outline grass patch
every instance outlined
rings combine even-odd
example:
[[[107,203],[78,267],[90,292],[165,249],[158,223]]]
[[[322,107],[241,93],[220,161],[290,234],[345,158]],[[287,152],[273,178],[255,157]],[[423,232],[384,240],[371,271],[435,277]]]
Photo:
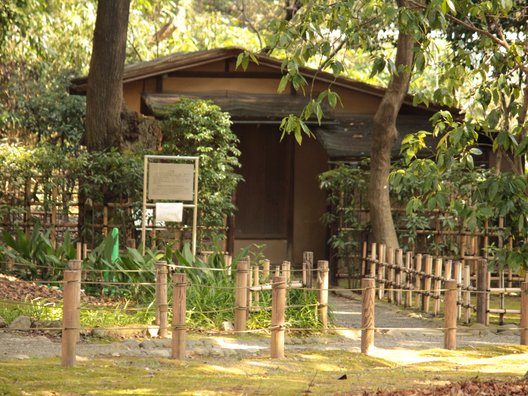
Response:
[[[456,351],[429,350],[418,352],[423,362],[407,364],[390,360],[390,350],[387,351],[387,358],[371,357],[342,350],[334,351],[291,353],[284,359],[275,360],[265,357],[254,357],[241,359],[211,358],[180,362],[167,359],[135,358],[92,359],[79,362],[74,369],[61,369],[59,359],[4,360],[0,366],[0,394],[53,395],[115,395],[138,394],[148,395],[197,394],[213,395],[217,394],[296,395],[305,393],[320,394],[358,393],[365,390],[417,388],[444,384],[448,382],[476,378],[483,379],[519,379],[528,369],[528,348],[515,346],[487,348],[467,348]],[[347,380],[338,380],[345,374]]]

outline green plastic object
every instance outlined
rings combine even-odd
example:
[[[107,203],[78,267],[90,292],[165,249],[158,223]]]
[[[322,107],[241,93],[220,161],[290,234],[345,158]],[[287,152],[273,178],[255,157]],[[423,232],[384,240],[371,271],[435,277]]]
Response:
[[[112,231],[112,235],[114,243],[112,251],[112,255],[111,257],[112,263],[114,263],[118,260],[119,256],[119,232],[118,228],[113,228]]]

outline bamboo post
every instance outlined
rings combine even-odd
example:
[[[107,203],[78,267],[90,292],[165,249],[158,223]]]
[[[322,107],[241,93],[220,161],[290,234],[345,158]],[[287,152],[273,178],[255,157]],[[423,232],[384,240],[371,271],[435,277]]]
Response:
[[[308,288],[312,288],[313,286],[313,268],[314,256],[313,252],[309,251],[305,251],[304,253],[303,251],[303,263],[306,263],[307,279],[306,287]]]
[[[471,272],[469,264],[464,264],[463,273],[463,287],[464,291],[463,295],[464,311],[464,323],[470,323],[471,317],[471,310],[470,306],[471,300],[470,284],[471,278]]]
[[[270,260],[266,259],[264,259],[263,262],[263,269],[262,274],[263,282],[268,282],[270,275]]]
[[[77,242],[76,245],[76,260],[81,260],[83,259],[82,254],[82,244],[81,242]]]
[[[281,274],[281,270],[279,265],[278,264],[275,268],[275,274],[273,275],[277,276],[280,276]]]
[[[288,261],[283,261],[282,266],[282,273],[285,277],[286,275],[286,282],[289,283],[291,282],[291,263]]]
[[[253,285],[253,268],[255,267],[250,265],[247,280],[247,303],[248,309],[250,312],[253,305],[253,296],[254,292],[250,289]]]
[[[488,277],[487,260],[479,259],[477,265],[477,319],[477,323],[488,325],[489,323],[488,316],[487,297]]]
[[[461,299],[461,291],[460,291],[462,284],[462,276],[461,265],[460,261],[456,261],[454,264],[453,277],[454,279],[457,283],[457,301],[462,302]],[[461,318],[462,309],[461,311],[461,305],[457,303],[457,319]]]
[[[441,298],[442,270],[442,265],[443,261],[442,258],[436,258],[435,262],[434,275],[434,294],[433,315],[438,316],[440,312],[440,307],[441,303],[440,296]]]
[[[276,276],[273,278],[272,291],[272,318],[271,341],[271,358],[284,358],[284,344],[285,332],[284,328],[285,322],[286,293],[287,287],[286,276]]]
[[[52,191],[52,195],[51,214],[50,218],[51,232],[50,238],[54,248],[56,247],[57,237],[57,232],[56,228],[57,224],[57,206],[58,194],[57,187],[55,186]]]
[[[378,255],[379,259],[378,272],[378,299],[383,299],[385,292],[385,272],[386,274],[385,262],[386,246],[383,244],[378,244]]]
[[[528,345],[528,282],[521,282],[521,307],[520,338],[520,345]]]
[[[61,365],[64,367],[74,367],[76,360],[76,344],[79,338],[80,324],[80,293],[81,271],[78,269],[68,269],[64,271],[63,312],[63,320],[61,346]]]
[[[362,249],[361,266],[361,277],[362,277],[366,276],[367,260],[367,251],[368,245],[366,241],[364,241],[362,245]]]
[[[303,261],[302,266],[302,283],[303,287],[306,287],[307,283],[307,263]]]
[[[329,268],[328,261],[322,260],[318,260],[318,290],[319,288],[318,297],[318,309],[319,319],[322,325],[323,331],[326,331],[328,326],[328,312],[329,272]]]
[[[106,236],[107,236],[108,232],[108,207],[105,203],[103,210],[103,235]]]
[[[235,307],[235,332],[242,332],[246,330],[247,312],[247,290],[248,280],[247,282],[249,267],[249,261],[239,261],[237,265],[236,282]]]
[[[232,273],[232,256],[230,255],[226,255],[225,258],[225,263],[227,272],[227,276],[229,276],[230,277]]]
[[[446,287],[444,311],[444,325],[445,329],[444,336],[444,348],[450,350],[456,349],[457,316],[457,284],[456,280],[449,280],[445,281]]]
[[[87,243],[83,243],[83,248],[82,253],[83,251],[82,255],[84,259],[85,258],[88,256],[88,245]]]
[[[394,267],[395,259],[395,252],[393,248],[389,247],[387,251],[388,275],[388,279],[387,286],[389,288],[388,295],[388,301],[390,302],[394,302],[395,290],[394,292],[395,284],[395,271]]]
[[[258,286],[260,285],[260,269],[258,265],[255,265],[253,269],[253,285],[257,287]],[[258,290],[257,289],[254,293],[254,301],[256,306],[258,307],[260,302],[260,294]]]
[[[361,334],[361,352],[367,355],[371,355],[374,345],[375,317],[375,280],[372,278],[363,278],[362,281],[361,288],[363,289],[362,293],[362,311]]]
[[[372,243],[371,246],[370,269],[369,267],[370,277],[375,278],[376,274],[376,243]]]
[[[396,291],[396,303],[397,305],[401,305],[402,299],[402,294],[401,275],[403,267],[403,253],[402,249],[396,249],[396,263],[395,282],[397,290]]]
[[[433,257],[429,255],[425,255],[425,265],[424,282],[424,286],[423,305],[422,309],[425,313],[429,313],[430,298],[431,286],[431,277],[433,261]]]
[[[405,271],[402,276],[404,276],[404,282],[406,290],[405,306],[407,307],[411,307],[412,305],[412,281],[411,277],[412,263],[412,252],[407,252],[406,256],[405,265]]]
[[[182,360],[186,358],[186,278],[186,274],[179,273],[172,276],[173,290],[173,312],[172,335],[172,358]]]
[[[415,299],[415,303],[416,307],[420,308],[420,301],[422,297],[422,285],[421,287],[422,279],[421,271],[422,269],[422,254],[417,254],[415,257],[415,290],[420,291],[416,293]]]
[[[156,295],[157,317],[157,323],[159,327],[159,338],[166,338],[168,334],[168,305],[167,301],[168,287],[167,281],[168,273],[167,261],[156,261]]]

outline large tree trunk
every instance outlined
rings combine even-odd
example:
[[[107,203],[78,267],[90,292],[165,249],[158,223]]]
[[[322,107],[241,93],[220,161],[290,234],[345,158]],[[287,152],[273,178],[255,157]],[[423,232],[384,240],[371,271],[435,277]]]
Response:
[[[373,135],[371,150],[371,158],[369,188],[368,196],[369,200],[371,222],[374,241],[396,248],[399,246],[392,216],[388,181],[391,162],[391,151],[397,136],[396,119],[404,98],[408,91],[413,58],[413,40],[411,36],[400,32],[398,37],[396,63],[398,73],[393,75],[385,94],[374,116]]]
[[[130,0],[99,0],[93,42],[93,49],[91,58],[87,89],[86,126],[84,141],[89,151],[106,149],[112,147],[119,147],[121,142],[121,126],[120,115],[122,107],[122,82],[126,49],[126,42]]]

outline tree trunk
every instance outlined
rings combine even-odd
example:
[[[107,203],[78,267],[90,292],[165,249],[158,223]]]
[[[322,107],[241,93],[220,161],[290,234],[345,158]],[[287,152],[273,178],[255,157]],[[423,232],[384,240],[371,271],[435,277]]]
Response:
[[[99,0],[93,42],[93,47],[88,78],[86,114],[86,128],[84,141],[89,151],[101,150],[112,147],[119,147],[121,142],[121,124],[120,117],[123,99],[122,88],[122,82],[126,49],[126,42],[130,0]]]
[[[398,248],[399,246],[392,216],[388,181],[391,162],[391,151],[397,136],[396,119],[404,98],[408,91],[413,58],[413,40],[411,36],[400,31],[398,38],[396,58],[397,73],[393,75],[383,98],[374,116],[372,145],[371,146],[371,158],[369,187],[368,196],[370,208],[370,216],[374,241],[385,244],[389,247]]]

